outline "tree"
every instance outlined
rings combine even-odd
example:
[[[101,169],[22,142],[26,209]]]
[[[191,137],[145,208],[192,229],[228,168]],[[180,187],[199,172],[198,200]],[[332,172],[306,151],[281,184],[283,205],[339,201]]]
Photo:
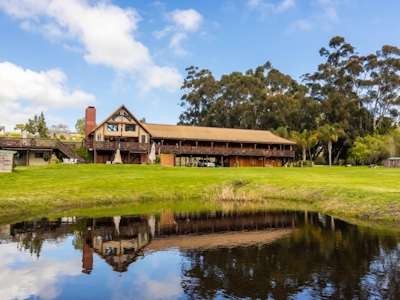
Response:
[[[329,167],[331,167],[332,159],[332,142],[337,142],[339,137],[345,133],[338,123],[332,124],[334,125],[324,124],[324,125],[317,128],[317,135],[319,140],[327,146],[328,151],[328,155]]]
[[[302,159],[306,161],[306,154],[307,150],[308,150],[316,145],[317,145],[318,141],[317,133],[312,131],[309,131],[305,128],[301,134],[300,133],[296,131],[292,131],[291,134],[291,138],[296,142],[298,147],[302,150]],[[311,154],[309,151],[310,160],[312,160]]]
[[[188,74],[181,88],[187,92],[181,97],[181,101],[180,105],[186,109],[179,117],[180,120],[178,124],[198,125],[202,125],[210,107],[215,100],[218,92],[219,92],[219,85],[209,70],[204,69],[199,71],[198,67],[191,66],[185,70],[189,73]]]
[[[22,124],[16,124],[14,128],[14,130],[20,130],[21,132],[22,135],[22,132],[26,130],[26,125]]]
[[[35,115],[33,119],[28,119],[28,123],[26,123],[25,127],[27,131],[31,134],[37,135],[42,138],[46,138],[48,129],[46,124],[45,119],[43,112],[41,112],[40,116]]]
[[[351,157],[362,164],[366,163],[373,164],[378,162],[390,156],[390,143],[389,141],[391,137],[388,135],[380,135],[379,133],[375,133],[375,134],[364,137],[358,137],[354,143],[353,147],[350,150],[350,157]]]
[[[141,123],[146,123],[146,119],[147,118],[143,117],[138,121]]]
[[[396,119],[399,116],[398,109],[400,105],[400,99],[399,95],[400,89],[400,49],[394,46],[384,45],[382,49],[376,52],[376,55],[370,55],[366,60],[366,69],[369,73],[369,79],[364,82],[368,89],[367,95],[364,100],[370,112],[372,120],[372,126],[374,131],[381,127],[385,116],[389,116]]]
[[[85,118],[82,118],[78,119],[75,125],[76,132],[81,135],[84,135],[85,133]]]

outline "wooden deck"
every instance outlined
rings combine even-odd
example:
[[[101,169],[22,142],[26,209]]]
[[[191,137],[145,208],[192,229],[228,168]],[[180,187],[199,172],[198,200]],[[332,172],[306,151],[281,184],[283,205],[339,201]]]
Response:
[[[57,149],[63,153],[66,157],[71,158],[76,158],[79,163],[85,163],[85,160],[76,153],[70,149],[72,147],[65,145],[68,143],[63,143],[58,140],[54,139],[48,139],[26,138],[16,138],[2,137],[0,140],[0,149],[11,149],[16,150],[20,149],[22,150],[26,149],[33,150],[52,150]]]

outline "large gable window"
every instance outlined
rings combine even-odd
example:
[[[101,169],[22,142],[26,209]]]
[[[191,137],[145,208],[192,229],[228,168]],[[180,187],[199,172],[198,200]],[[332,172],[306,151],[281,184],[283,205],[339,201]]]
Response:
[[[111,131],[115,132],[118,131],[118,124],[112,123],[108,123],[107,126],[107,131]]]
[[[135,132],[136,130],[136,124],[125,124],[125,131],[128,132]]]

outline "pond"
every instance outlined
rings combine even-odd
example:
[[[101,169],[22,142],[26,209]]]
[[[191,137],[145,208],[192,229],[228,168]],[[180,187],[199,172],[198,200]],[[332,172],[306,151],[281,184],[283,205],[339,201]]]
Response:
[[[0,299],[7,299],[341,299],[398,299],[400,291],[399,237],[395,234],[378,234],[368,229],[358,227],[319,213],[279,211],[236,211],[164,212],[159,214],[114,216],[111,209],[108,217],[86,217],[40,218],[0,226]]]

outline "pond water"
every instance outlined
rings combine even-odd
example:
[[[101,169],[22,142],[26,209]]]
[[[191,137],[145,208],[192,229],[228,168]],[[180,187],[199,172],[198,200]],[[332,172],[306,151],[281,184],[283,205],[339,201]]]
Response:
[[[110,217],[67,217],[56,219],[41,218],[0,226],[0,299],[400,299],[400,256],[399,237],[395,234],[379,234],[318,213],[274,211],[209,211],[205,212],[167,212],[151,215],[137,215],[115,216],[110,212]]]

